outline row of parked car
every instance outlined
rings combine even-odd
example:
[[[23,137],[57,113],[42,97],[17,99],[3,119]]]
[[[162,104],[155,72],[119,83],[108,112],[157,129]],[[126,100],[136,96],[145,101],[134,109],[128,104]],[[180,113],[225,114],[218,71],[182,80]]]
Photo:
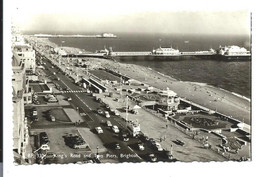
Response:
[[[49,145],[50,141],[46,132],[42,132],[39,134],[40,144],[40,149],[45,150],[50,150],[50,146]]]
[[[38,121],[38,113],[35,107],[31,108],[30,112],[30,116],[32,121]]]

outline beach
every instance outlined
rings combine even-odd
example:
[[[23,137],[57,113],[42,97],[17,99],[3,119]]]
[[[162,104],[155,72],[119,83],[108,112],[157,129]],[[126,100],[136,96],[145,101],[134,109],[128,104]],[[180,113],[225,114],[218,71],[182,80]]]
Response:
[[[218,88],[202,83],[187,82],[179,81],[171,77],[150,69],[146,67],[130,64],[124,64],[116,62],[110,60],[98,59],[87,59],[92,62],[97,61],[101,67],[116,71],[117,71],[130,77],[137,80],[159,89],[166,89],[167,87],[177,93],[181,97],[205,107],[219,112],[245,122],[246,124],[250,124],[250,102],[246,99],[233,94],[231,92]]]

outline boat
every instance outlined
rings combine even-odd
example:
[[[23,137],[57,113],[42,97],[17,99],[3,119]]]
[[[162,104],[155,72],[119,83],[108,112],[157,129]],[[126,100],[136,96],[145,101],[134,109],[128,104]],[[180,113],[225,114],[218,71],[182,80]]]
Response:
[[[118,37],[114,34],[110,33],[103,33],[100,35],[96,35],[97,38],[116,38]]]

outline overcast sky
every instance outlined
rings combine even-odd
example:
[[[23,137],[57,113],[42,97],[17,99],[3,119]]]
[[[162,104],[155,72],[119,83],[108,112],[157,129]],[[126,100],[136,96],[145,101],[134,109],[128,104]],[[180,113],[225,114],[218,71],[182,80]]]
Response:
[[[75,0],[67,2],[56,0],[35,1],[31,0],[16,1],[16,4],[12,11],[13,21],[17,24],[24,30],[53,31],[58,32],[62,31],[85,32],[137,32],[160,33],[181,33],[185,34],[190,33],[215,34],[250,34],[250,15],[249,11],[239,6],[237,7],[222,0],[216,1],[206,1],[202,0],[190,1],[183,1],[179,2],[166,0],[154,1],[143,1],[133,0],[129,1],[109,0],[99,0],[91,1]]]

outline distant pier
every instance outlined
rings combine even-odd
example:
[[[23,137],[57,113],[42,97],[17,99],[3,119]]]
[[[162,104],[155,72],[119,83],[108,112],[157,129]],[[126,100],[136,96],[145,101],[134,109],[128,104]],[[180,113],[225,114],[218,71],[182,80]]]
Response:
[[[86,35],[76,34],[67,35],[63,34],[35,34],[31,36],[42,38],[60,38],[58,37],[65,38],[117,38],[117,36],[111,33],[103,33],[101,34]]]
[[[168,48],[163,48],[161,47],[155,50],[149,51],[122,51],[114,52],[111,46],[108,51],[107,49],[101,50],[95,53],[75,54],[66,54],[66,56],[73,57],[73,56],[84,57],[101,57],[109,59],[117,59],[121,60],[136,59],[153,59],[171,59],[169,60],[176,59],[181,59],[187,57],[191,58],[191,57],[204,59],[233,60],[245,60],[251,59],[251,55],[249,51],[244,50],[242,47],[243,51],[242,52],[238,51],[237,47],[231,46],[230,52],[227,47],[225,48],[226,52],[221,51],[217,51],[212,49],[204,51],[200,51],[182,52],[177,49],[173,49],[172,47]],[[237,49],[235,50],[237,51],[232,51],[233,48]]]

